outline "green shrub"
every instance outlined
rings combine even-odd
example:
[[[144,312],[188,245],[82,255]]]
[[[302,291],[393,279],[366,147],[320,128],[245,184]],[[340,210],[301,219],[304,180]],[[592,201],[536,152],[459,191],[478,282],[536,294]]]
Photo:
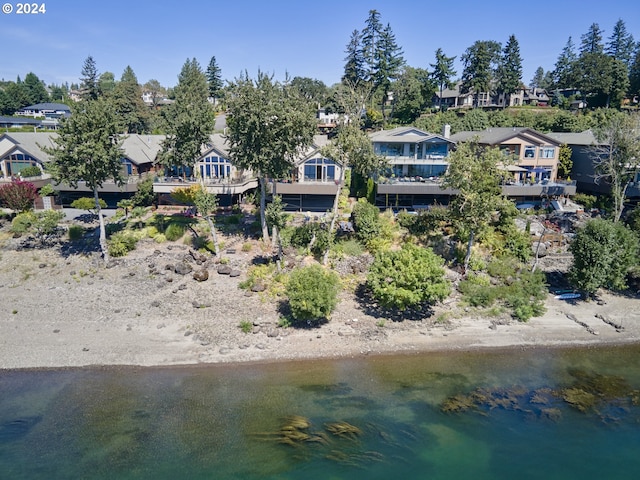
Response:
[[[46,210],[36,214],[36,220],[33,226],[36,236],[40,237],[53,234],[57,231],[59,222],[64,218],[64,213],[60,210]]]
[[[242,332],[245,333],[249,333],[252,331],[253,327],[253,323],[249,321],[245,320],[244,320],[240,322],[239,326]]]
[[[171,222],[167,227],[164,233],[168,241],[176,241],[183,237],[185,233],[185,226],[182,224]]]
[[[75,200],[71,203],[71,207],[82,210],[86,210],[93,213],[96,208],[95,199],[91,197],[82,197]],[[107,207],[106,203],[103,199],[98,199],[101,210]]]
[[[315,236],[315,240],[311,248],[311,253],[318,255],[322,254],[331,245],[331,235],[328,230],[326,225],[318,223],[307,223],[307,224],[294,228],[291,234],[289,241],[290,245],[294,247],[307,248],[313,237]]]
[[[42,172],[40,168],[36,166],[32,165],[24,168],[20,171],[20,175],[22,178],[35,177],[42,175]]]
[[[15,216],[11,223],[11,230],[13,233],[20,234],[26,233],[32,226],[36,221],[36,215],[31,212],[23,212],[25,213],[20,213]]]
[[[130,216],[133,218],[139,218],[143,217],[146,213],[148,209],[146,207],[142,206],[135,206],[131,211]]]
[[[596,204],[597,200],[597,196],[582,193],[578,193],[574,196],[573,200],[577,203],[583,206],[585,210],[589,210],[593,208]]]
[[[68,231],[68,236],[70,241],[76,241],[82,238],[84,234],[84,229],[82,226],[78,225],[70,225]]]
[[[425,303],[432,304],[447,297],[450,292],[450,286],[444,275],[444,260],[429,249],[416,246],[412,244],[404,244],[401,250],[395,251],[386,251],[378,254],[370,268],[367,280],[367,285],[371,290],[375,298],[385,307],[403,310],[409,307]]]
[[[161,233],[159,233],[153,238],[156,243],[165,243],[167,240],[165,235]]]
[[[294,321],[299,323],[319,320],[328,318],[337,305],[340,282],[337,274],[318,265],[295,269],[290,275],[286,288],[286,292]]]
[[[382,228],[380,218],[379,219],[380,213],[377,207],[369,203],[365,199],[360,199],[354,207],[352,215],[355,233],[357,238],[365,244],[370,241],[370,240],[379,236]]]
[[[347,240],[343,240],[335,243],[332,250],[335,255],[339,257],[344,256],[348,257],[359,256],[363,254],[364,250],[361,244],[357,240],[353,239],[349,239]]]
[[[119,231],[111,236],[108,241],[108,254],[114,257],[120,257],[135,249],[138,239],[131,231]]]
[[[247,242],[243,243],[241,250],[244,252],[250,252],[252,249],[252,245],[250,242]]]
[[[38,193],[42,197],[50,196],[55,194],[55,191],[53,187],[50,183],[43,185],[40,189]]]

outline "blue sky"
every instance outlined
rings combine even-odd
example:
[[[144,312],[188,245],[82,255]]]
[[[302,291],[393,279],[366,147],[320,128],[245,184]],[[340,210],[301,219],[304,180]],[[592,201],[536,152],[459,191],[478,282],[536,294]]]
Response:
[[[212,56],[216,57],[224,79],[232,80],[246,69],[251,77],[260,69],[282,79],[286,75],[316,78],[330,85],[339,81],[344,67],[345,48],[354,29],[362,30],[370,9],[379,10],[383,24],[389,23],[409,65],[428,69],[437,48],[441,47],[447,56],[457,56],[456,71],[461,74],[460,56],[475,40],[494,40],[504,44],[512,33],[518,40],[523,60],[523,81],[528,84],[538,66],[551,69],[570,35],[576,45],[592,23],[598,23],[607,41],[618,18],[622,18],[636,40],[640,40],[640,8],[636,0],[535,0],[524,2],[488,0],[484,1],[372,0],[273,1],[255,0],[184,1],[119,0],[101,1],[45,0],[46,14],[20,15],[15,13],[18,2],[1,0],[14,6],[13,14],[0,14],[0,79],[13,80],[32,71],[47,83],[77,82],[85,58],[92,54],[100,72],[112,71],[118,80],[127,65],[132,67],[140,83],[156,78],[163,86],[175,86],[181,68],[187,58],[196,58],[205,69]]]

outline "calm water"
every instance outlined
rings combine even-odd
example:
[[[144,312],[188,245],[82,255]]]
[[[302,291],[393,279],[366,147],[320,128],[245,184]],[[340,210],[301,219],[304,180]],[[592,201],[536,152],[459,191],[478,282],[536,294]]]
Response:
[[[85,369],[61,371],[0,373],[0,479],[9,479],[345,479],[621,479],[638,478],[640,471],[640,347],[618,347],[600,350],[545,350],[411,356],[278,364],[149,369]],[[457,406],[464,404],[470,408],[461,412],[443,412],[442,405]],[[584,412],[564,401],[581,399]],[[457,402],[445,402],[456,395]]]

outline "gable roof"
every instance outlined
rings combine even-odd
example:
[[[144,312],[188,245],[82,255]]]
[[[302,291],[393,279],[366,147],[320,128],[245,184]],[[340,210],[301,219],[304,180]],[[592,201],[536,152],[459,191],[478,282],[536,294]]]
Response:
[[[467,141],[477,136],[480,144],[493,146],[500,145],[516,137],[525,138],[533,143],[542,144],[559,144],[560,142],[550,136],[541,133],[533,129],[524,127],[499,127],[487,129],[483,131],[469,131],[459,132],[451,136],[453,140],[458,142],[463,141]]]
[[[20,109],[19,111],[35,111],[48,110],[70,112],[71,111],[69,106],[65,104],[57,103],[45,102],[47,103],[40,103],[33,105],[27,106]]]
[[[128,134],[123,141],[122,148],[125,152],[124,157],[128,159],[136,165],[138,165],[155,162],[157,156],[162,147],[162,142],[165,138],[165,135],[150,135]]]
[[[25,153],[42,162],[50,161],[50,156],[42,150],[42,146],[47,147],[56,147],[55,143],[53,142],[53,138],[57,137],[57,133],[41,132],[36,133],[32,132],[13,132],[0,135],[0,145],[5,145],[0,152],[0,158],[4,158],[13,150],[18,148]]]
[[[452,139],[448,139],[442,136],[423,131],[415,127],[398,127],[391,130],[383,130],[369,134],[370,140],[373,142],[383,143],[381,142],[394,143],[418,143],[430,140],[440,140],[449,143],[454,143]]]
[[[555,139],[562,144],[584,146],[599,145],[606,144],[602,142],[599,142],[591,130],[590,129],[585,131],[576,133],[572,132],[554,132],[547,134],[551,137]]]

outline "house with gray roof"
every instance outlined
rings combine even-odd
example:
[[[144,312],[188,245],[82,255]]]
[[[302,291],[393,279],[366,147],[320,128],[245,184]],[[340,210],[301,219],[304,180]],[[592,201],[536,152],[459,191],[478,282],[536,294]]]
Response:
[[[283,179],[272,183],[272,192],[281,196],[286,210],[309,211],[315,211],[324,212],[332,209],[334,200],[342,185],[344,167],[340,162],[327,158],[322,154],[321,149],[330,143],[327,135],[314,135],[312,143],[296,160],[288,178]]]
[[[58,119],[67,117],[71,115],[71,108],[66,104],[46,102],[48,103],[41,103],[25,107],[15,112],[15,115],[37,118]]]
[[[374,153],[384,157],[388,163],[388,171],[377,179],[376,204],[382,207],[415,207],[419,205],[426,205],[436,202],[446,203],[448,197],[455,193],[440,187],[440,177],[447,171],[449,154],[455,146],[455,142],[444,135],[438,135],[423,131],[415,127],[400,127],[372,133],[369,136],[373,145]]]
[[[572,163],[571,178],[575,180],[577,184],[577,191],[590,194],[606,194],[610,193],[610,186],[604,178],[598,182],[594,164],[595,147],[599,147],[606,146],[606,142],[600,142],[591,130],[575,133],[549,133],[548,136],[552,137],[562,144],[565,144],[571,148],[571,157]],[[636,174],[636,177],[627,188],[627,198],[640,199],[640,174]]]

